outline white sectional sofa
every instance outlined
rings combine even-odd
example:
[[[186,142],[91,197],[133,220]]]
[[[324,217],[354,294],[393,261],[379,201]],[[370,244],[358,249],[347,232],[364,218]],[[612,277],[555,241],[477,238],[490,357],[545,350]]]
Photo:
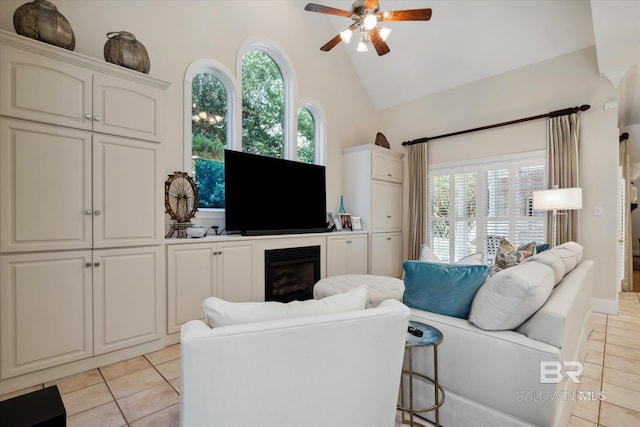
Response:
[[[574,243],[565,247],[553,248],[488,278],[477,292],[468,318],[453,317],[411,307],[411,320],[428,324],[437,328],[444,334],[444,340],[438,350],[440,384],[444,387],[446,395],[444,404],[440,410],[440,421],[446,427],[519,426],[567,426],[574,402],[582,397],[575,391],[578,385],[565,374],[557,384],[549,371],[541,372],[541,362],[551,362],[552,370],[568,362],[564,369],[571,371],[579,369],[571,363],[583,360],[586,353],[586,341],[591,330],[591,302],[594,277],[594,263],[590,260],[582,260],[582,247]],[[496,320],[491,318],[486,302],[494,297],[496,292],[508,300],[513,289],[511,279],[521,280],[526,272],[527,292],[538,292],[552,280],[555,285],[543,306],[526,318],[520,326],[506,330],[486,330],[499,329],[510,320],[497,297]],[[432,349],[415,349],[413,363],[414,369],[432,375]],[[415,406],[428,407],[433,401],[432,386],[418,382],[414,386]],[[433,419],[432,415],[424,414],[426,418]],[[518,310],[517,303],[510,308]]]

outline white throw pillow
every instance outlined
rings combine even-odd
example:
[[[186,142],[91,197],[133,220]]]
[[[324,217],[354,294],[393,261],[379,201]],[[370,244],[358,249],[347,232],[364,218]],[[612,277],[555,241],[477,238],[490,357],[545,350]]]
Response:
[[[477,252],[468,255],[455,262],[455,264],[466,265],[484,265],[483,261],[484,259],[484,254],[481,252]]]
[[[424,244],[421,246],[420,261],[424,261],[438,263],[442,263],[442,260],[430,249],[428,245]]]
[[[521,264],[501,271],[488,278],[475,295],[468,320],[479,328],[487,330],[514,330],[544,305],[554,286],[554,273],[550,267],[541,263],[531,262]]]
[[[565,275],[565,265],[561,258],[557,255],[549,251],[545,251],[540,253],[526,259],[522,263],[534,262],[538,262],[549,266],[553,270],[554,276],[554,286],[557,286]]]
[[[209,326],[218,327],[236,324],[250,323],[291,318],[360,310],[365,309],[367,297],[367,285],[362,285],[344,293],[336,294],[317,300],[294,301],[287,303],[269,301],[265,302],[230,302],[214,297],[207,298],[203,304],[204,313]]]

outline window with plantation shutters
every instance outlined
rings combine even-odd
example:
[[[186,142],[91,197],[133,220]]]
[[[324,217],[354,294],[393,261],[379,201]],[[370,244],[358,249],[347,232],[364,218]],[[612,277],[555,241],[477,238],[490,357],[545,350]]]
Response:
[[[501,238],[507,238],[512,244],[517,246],[533,241],[540,243],[545,241],[545,212],[533,211],[532,204],[532,192],[545,188],[545,152],[535,152],[511,156],[504,156],[499,159],[483,159],[473,162],[431,166],[429,172],[429,208],[428,215],[429,239],[428,243],[432,250],[445,262],[453,262],[474,252],[484,252],[486,263],[492,263]]]

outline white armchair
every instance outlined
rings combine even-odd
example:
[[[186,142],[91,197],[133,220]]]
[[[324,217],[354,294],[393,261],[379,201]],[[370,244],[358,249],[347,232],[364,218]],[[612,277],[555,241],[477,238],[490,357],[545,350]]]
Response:
[[[263,427],[392,427],[394,422],[409,314],[409,309],[398,301],[386,300],[377,308],[211,328],[203,321],[190,321],[183,326],[181,340],[181,427],[236,427],[240,426]]]

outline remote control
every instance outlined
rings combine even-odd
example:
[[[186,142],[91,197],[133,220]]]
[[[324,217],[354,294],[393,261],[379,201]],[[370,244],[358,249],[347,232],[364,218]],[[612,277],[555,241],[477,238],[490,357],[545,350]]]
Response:
[[[422,337],[423,336],[423,332],[420,330],[414,327],[410,326],[408,326],[408,333],[418,337]]]

